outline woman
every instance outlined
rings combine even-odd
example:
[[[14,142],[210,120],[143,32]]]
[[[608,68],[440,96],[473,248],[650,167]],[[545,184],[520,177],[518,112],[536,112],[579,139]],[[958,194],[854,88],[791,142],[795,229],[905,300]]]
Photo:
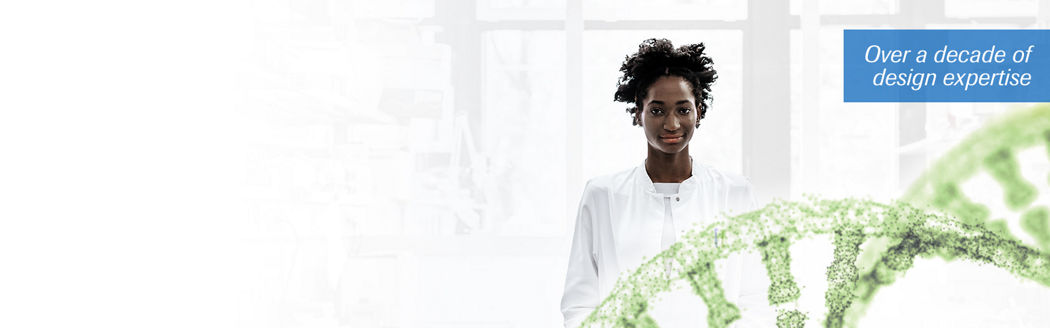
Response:
[[[564,293],[561,302],[566,327],[577,327],[608,295],[620,275],[635,270],[645,258],[650,258],[668,247],[696,224],[707,224],[722,217],[723,213],[750,209],[753,205],[750,182],[741,176],[724,173],[695,161],[689,153],[689,144],[709,108],[711,85],[717,77],[711,58],[704,54],[704,44],[685,45],[675,49],[667,39],[648,39],[641,44],[637,53],[627,57],[620,70],[622,74],[614,100],[631,104],[628,110],[634,125],[642,126],[647,142],[647,157],[639,166],[617,173],[590,179],[584,189],[577,217]],[[773,325],[773,319],[765,305],[768,282],[759,259],[735,256],[715,264],[728,299],[740,308],[743,317],[733,324]],[[649,313],[663,327],[706,326],[706,308],[699,297],[686,288],[673,290],[651,304]],[[748,270],[744,270],[743,262],[748,262]],[[740,279],[746,273],[750,278]]]

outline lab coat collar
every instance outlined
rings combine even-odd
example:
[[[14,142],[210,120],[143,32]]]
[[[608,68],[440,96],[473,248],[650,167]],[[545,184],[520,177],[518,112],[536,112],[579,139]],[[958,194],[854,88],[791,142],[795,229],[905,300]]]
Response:
[[[684,196],[688,197],[703,183],[709,178],[706,168],[707,167],[694,160],[690,154],[690,158],[692,165],[692,175],[681,183],[678,195]],[[651,195],[659,197],[663,195],[657,193],[654,184],[648,174],[645,167],[645,160],[643,159],[641,163],[635,170],[634,174],[636,187],[647,192]]]

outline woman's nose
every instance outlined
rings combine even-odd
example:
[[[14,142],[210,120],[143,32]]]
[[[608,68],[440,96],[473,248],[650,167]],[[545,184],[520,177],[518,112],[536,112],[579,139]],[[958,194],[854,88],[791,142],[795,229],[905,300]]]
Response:
[[[667,120],[665,120],[664,128],[670,131],[674,131],[679,129],[681,125],[680,122],[680,118],[679,118],[675,115],[670,115]]]

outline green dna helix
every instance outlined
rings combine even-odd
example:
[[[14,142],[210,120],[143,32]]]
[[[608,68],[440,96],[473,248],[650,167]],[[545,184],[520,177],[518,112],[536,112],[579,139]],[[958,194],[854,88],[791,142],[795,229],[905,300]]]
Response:
[[[582,323],[582,327],[659,327],[648,313],[649,301],[670,290],[675,282],[685,281],[708,308],[708,327],[726,327],[742,316],[739,308],[727,300],[714,267],[714,262],[735,253],[758,252],[770,281],[768,300],[770,305],[778,306],[777,327],[803,327],[808,315],[798,310],[782,309],[800,298],[801,291],[792,274],[789,247],[797,241],[821,235],[832,236],[833,260],[826,270],[828,288],[825,294],[826,316],[823,321],[825,327],[855,327],[880,288],[890,285],[912,267],[916,257],[939,257],[949,260],[963,260],[993,265],[1019,277],[1050,287],[1050,210],[1045,205],[1033,206],[1039,194],[1034,184],[1022,177],[1016,153],[1034,147],[1043,147],[1050,157],[1050,106],[1043,105],[1012,113],[973,133],[951,150],[914,182],[901,199],[887,204],[861,199],[822,199],[811,196],[802,201],[776,201],[760,209],[734,216],[690,231],[675,245],[647,260],[634,271],[620,277],[610,294]],[[1016,213],[1023,231],[1035,240],[1037,245],[1027,245],[1009,232],[1005,217],[993,221],[988,206],[966,196],[959,185],[983,171],[1002,187],[1005,205]],[[662,264],[668,259],[675,263],[676,274],[668,276]]]

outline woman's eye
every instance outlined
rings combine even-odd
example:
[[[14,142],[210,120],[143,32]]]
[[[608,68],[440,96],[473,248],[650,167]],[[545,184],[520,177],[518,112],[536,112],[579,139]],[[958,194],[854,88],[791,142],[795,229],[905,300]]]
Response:
[[[663,112],[664,111],[660,108],[652,108],[651,111],[652,114],[657,115]]]
[[[680,113],[684,114],[688,114],[691,110],[690,108],[681,108],[679,109]]]

